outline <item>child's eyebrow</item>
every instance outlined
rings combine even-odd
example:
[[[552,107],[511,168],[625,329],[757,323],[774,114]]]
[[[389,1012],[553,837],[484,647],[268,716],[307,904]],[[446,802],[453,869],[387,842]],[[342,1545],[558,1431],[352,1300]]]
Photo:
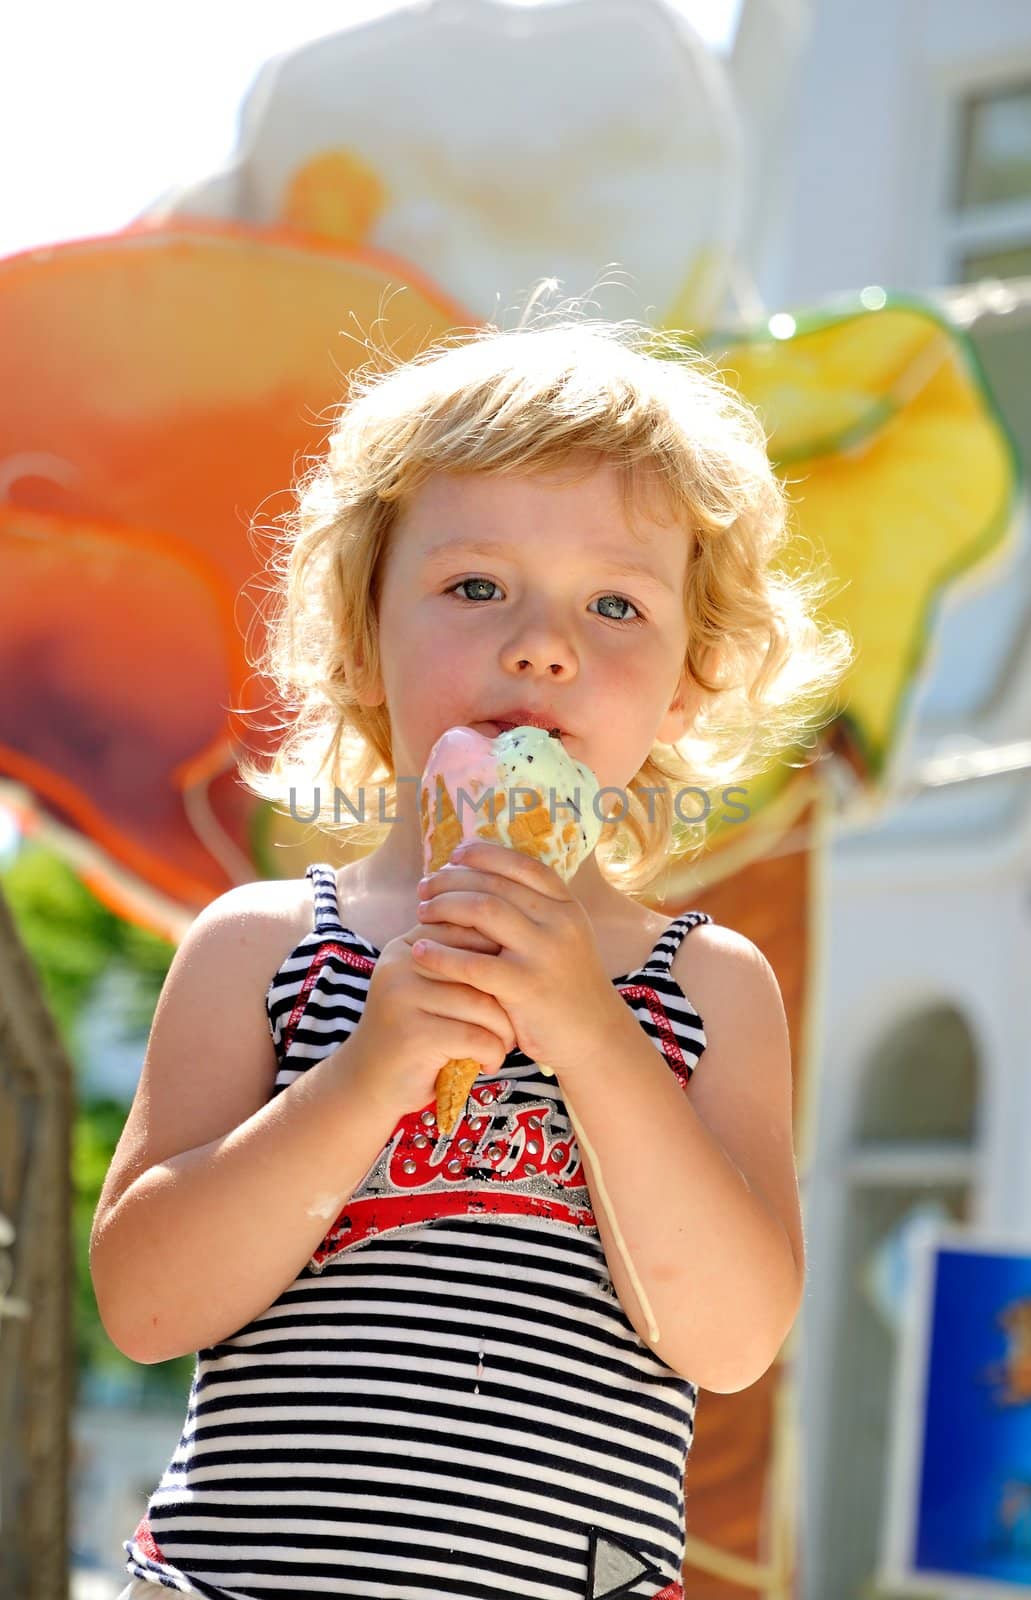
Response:
[[[424,563],[428,568],[447,564],[460,553],[504,556],[519,555],[519,547],[504,541],[490,539],[460,540],[432,547],[424,553]],[[600,550],[591,552],[591,561],[602,563],[610,572],[642,578],[669,591],[674,593],[673,584],[647,564],[627,560],[624,552],[607,552]]]

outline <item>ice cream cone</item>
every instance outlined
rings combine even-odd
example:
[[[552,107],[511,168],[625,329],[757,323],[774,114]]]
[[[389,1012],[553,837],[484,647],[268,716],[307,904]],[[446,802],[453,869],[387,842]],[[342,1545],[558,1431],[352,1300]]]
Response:
[[[602,827],[593,805],[599,788],[593,773],[568,755],[557,736],[530,725],[511,729],[492,740],[465,725],[449,729],[431,749],[420,787],[420,811],[426,871],[432,873],[447,863],[458,845],[467,839],[482,839],[502,844],[552,865],[568,882],[596,844]],[[450,1134],[458,1123],[474,1081],[483,1068],[475,1060],[455,1058],[441,1069],[436,1079],[437,1124],[441,1133]]]

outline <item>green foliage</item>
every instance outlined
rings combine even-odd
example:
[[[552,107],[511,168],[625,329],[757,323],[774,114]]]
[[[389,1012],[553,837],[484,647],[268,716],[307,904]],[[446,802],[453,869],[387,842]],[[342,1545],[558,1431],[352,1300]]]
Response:
[[[139,1002],[127,1023],[145,1032],[176,947],[170,942],[117,916],[98,899],[63,859],[37,843],[26,843],[0,877],[0,883],[22,940],[37,970],[48,1006],[54,1016],[66,1048],[73,1057],[77,1021],[99,978],[115,961],[130,968],[136,976]]]
[[[66,862],[38,845],[25,845],[0,880],[23,943],[34,964],[47,1001],[67,1049],[71,1047],[76,1018],[110,959],[117,940],[114,915],[91,895]]]

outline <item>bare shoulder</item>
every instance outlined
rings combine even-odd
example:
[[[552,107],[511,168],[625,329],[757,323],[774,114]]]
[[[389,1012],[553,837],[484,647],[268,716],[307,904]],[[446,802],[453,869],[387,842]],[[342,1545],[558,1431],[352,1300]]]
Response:
[[[135,1096],[100,1197],[94,1228],[141,1173],[169,1157],[206,1144],[231,1131],[267,1101],[272,1092],[278,1066],[265,1003],[269,984],[287,955],[313,924],[310,880],[262,880],[237,886],[211,901],[190,924],[176,950],[157,1003]]]
[[[700,1002],[704,995],[718,1005],[723,998],[742,997],[741,984],[780,1001],[781,992],[774,970],[761,949],[740,932],[718,923],[703,923],[694,927],[682,940],[674,956],[671,971],[690,999],[699,1001],[698,1009],[704,1020]]]
[[[790,1089],[790,1048],[787,1021],[780,985],[770,962],[758,946],[740,932],[719,924],[698,924],[682,940],[674,956],[670,970],[701,1019],[706,1035],[705,1071],[697,1073],[698,1083],[713,1078],[712,1064],[716,1051],[722,1058],[731,1053],[735,1063],[752,1059],[761,1068],[764,1064],[769,1076],[785,1080]]]
[[[215,898],[197,915],[182,942],[202,936],[229,948],[274,954],[287,939],[296,944],[313,926],[313,889],[309,878],[258,880],[236,886]]]
[[[790,1241],[800,1276],[804,1273],[804,1243],[794,1151],[792,1058],[788,1025],[781,989],[773,967],[758,946],[738,931],[716,924],[699,924],[682,940],[672,963],[672,973],[699,1016],[706,1035],[706,1046],[686,1090],[693,1107],[754,1191],[780,1221]]]
[[[182,987],[188,979],[191,988],[233,983],[245,993],[255,989],[263,994],[287,955],[314,926],[313,890],[310,879],[258,880],[238,885],[216,897],[197,914],[178,945],[165,988]],[[165,997],[164,990],[159,1001],[158,1014]]]

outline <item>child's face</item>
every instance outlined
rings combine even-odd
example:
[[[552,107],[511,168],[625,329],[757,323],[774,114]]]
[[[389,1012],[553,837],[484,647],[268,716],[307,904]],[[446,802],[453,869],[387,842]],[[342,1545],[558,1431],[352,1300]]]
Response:
[[[435,475],[422,485],[392,531],[380,604],[381,681],[373,703],[385,697],[392,724],[396,773],[419,776],[434,741],[450,726],[485,722],[516,708],[544,709],[564,731],[563,743],[573,758],[591,766],[601,784],[624,785],[634,777],[656,741],[671,743],[683,733],[687,717],[670,707],[685,690],[682,674],[687,641],[682,595],[690,537],[683,528],[654,521],[634,504],[636,539],[624,516],[618,471],[606,463],[576,483],[568,469],[528,477]],[[510,546],[504,553],[477,552],[473,546],[488,539]],[[619,572],[619,562],[640,563],[642,573]]]

